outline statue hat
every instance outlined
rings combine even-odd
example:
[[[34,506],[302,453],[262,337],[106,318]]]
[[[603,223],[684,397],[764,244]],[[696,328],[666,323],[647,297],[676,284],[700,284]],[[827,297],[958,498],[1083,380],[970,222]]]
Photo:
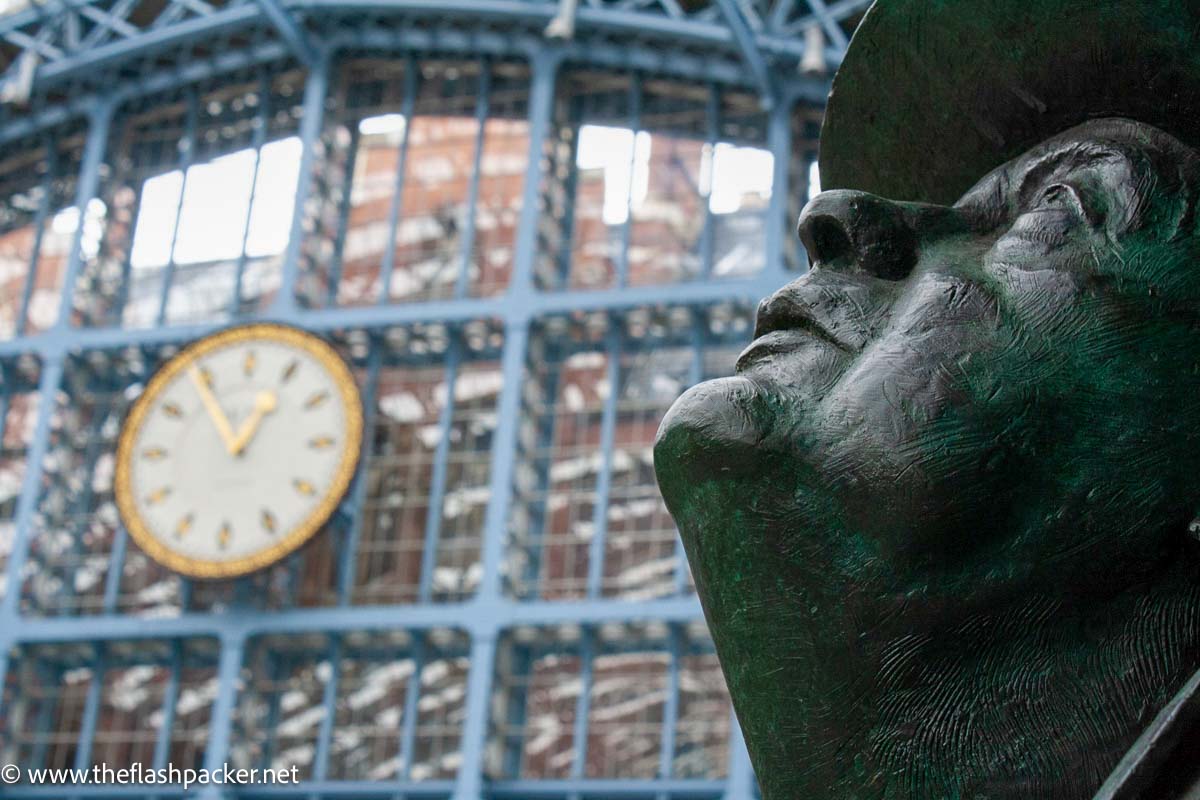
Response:
[[[1126,117],[1158,127],[1193,146],[1200,145],[1200,0],[877,0],[863,19],[834,80],[821,136],[820,173],[824,189],[857,189],[893,199],[951,204],[988,172],[1046,139],[1093,118]]]

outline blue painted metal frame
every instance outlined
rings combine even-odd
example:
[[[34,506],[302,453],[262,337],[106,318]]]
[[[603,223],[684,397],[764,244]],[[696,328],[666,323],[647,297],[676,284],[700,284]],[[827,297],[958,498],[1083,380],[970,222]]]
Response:
[[[264,16],[268,19],[279,35],[288,45],[294,56],[307,67],[312,68],[315,64],[318,57],[305,32],[287,8],[283,7],[278,0],[256,0]]]
[[[184,342],[213,330],[213,324],[127,329],[72,325],[74,289],[83,263],[82,224],[77,226],[68,256],[59,319],[49,331],[27,334],[23,299],[17,336],[0,344],[0,359],[34,353],[40,360],[39,406],[14,520],[17,530],[7,568],[8,589],[0,605],[0,686],[4,686],[13,647],[56,642],[94,642],[97,656],[76,761],[87,762],[107,643],[143,640],[173,642],[154,764],[166,762],[185,639],[211,636],[221,645],[205,766],[215,768],[227,761],[238,680],[249,638],[260,634],[328,633],[334,678],[326,684],[314,779],[300,786],[241,790],[238,797],[298,797],[609,798],[716,798],[746,800],[753,796],[753,774],[736,723],[731,729],[729,778],[720,782],[672,778],[677,697],[667,703],[658,779],[614,782],[583,778],[593,629],[603,623],[655,618],[670,625],[669,686],[679,687],[681,627],[702,618],[699,603],[689,595],[653,601],[603,599],[602,587],[610,449],[596,491],[587,599],[576,603],[510,600],[501,579],[530,324],[543,317],[583,309],[610,312],[663,304],[696,306],[764,296],[790,278],[783,261],[792,111],[796,102],[823,103],[826,81],[801,77],[781,81],[804,55],[801,30],[820,24],[832,43],[826,61],[836,67],[846,40],[840,23],[865,8],[869,0],[772,0],[766,14],[733,0],[690,14],[668,0],[638,4],[601,1],[579,9],[574,41],[546,43],[536,33],[556,12],[555,0],[237,0],[217,9],[195,0],[171,0],[151,23],[135,22],[139,0],[73,0],[0,17],[0,38],[39,58],[29,111],[0,116],[0,142],[12,142],[85,115],[89,123],[74,204],[81,221],[97,193],[114,111],[128,99],[292,57],[308,67],[300,132],[302,152],[291,234],[283,261],[281,285],[265,317],[323,332],[427,322],[462,323],[479,319],[503,319],[502,384],[491,456],[491,493],[484,521],[481,585],[475,597],[463,603],[433,604],[431,582],[446,481],[447,440],[454,413],[454,381],[461,357],[457,338],[446,361],[449,389],[441,417],[417,605],[356,607],[349,604],[354,558],[339,563],[336,607],[263,612],[236,601],[221,611],[144,619],[115,614],[125,538],[118,536],[101,615],[34,619],[21,613],[21,587],[49,444],[53,408],[70,354],[118,346],[150,347]],[[768,110],[768,146],[775,158],[775,187],[768,211],[765,271],[751,278],[629,289],[624,266],[616,288],[591,292],[538,290],[534,278],[544,145],[550,131],[558,70],[566,61],[662,75],[698,75],[712,86],[707,138],[716,141],[718,85],[755,86]],[[335,52],[357,48],[468,53],[483,59],[476,116],[480,123],[454,298],[425,303],[303,310],[296,300],[304,216]],[[583,681],[575,734],[578,756],[568,781],[485,780],[484,755],[498,635],[516,625],[550,626],[567,623],[584,626]],[[401,627],[413,631],[419,643],[397,747],[404,762],[402,781],[386,783],[326,780],[342,634]],[[529,148],[510,288],[502,297],[467,297],[492,56],[526,58],[532,70],[529,98]],[[422,782],[410,780],[424,630],[464,628],[472,639],[458,780]],[[615,317],[608,333],[609,394],[603,411],[602,438],[611,446],[616,424],[622,342]],[[245,49],[189,59],[190,47],[236,31],[257,36]],[[170,787],[78,787],[74,796],[177,797]],[[364,479],[357,476],[343,549],[355,552]],[[423,25],[354,28],[353,19],[365,15],[423,21]],[[6,789],[6,797],[58,797],[58,788],[21,786]],[[695,311],[693,380],[701,376],[701,320]],[[403,114],[411,119],[417,75],[411,60]],[[168,51],[184,53],[179,69],[163,69],[152,62]],[[349,210],[349,183],[336,236],[339,259]],[[379,381],[378,347],[368,367],[368,396]],[[231,313],[237,314],[245,256],[242,252]],[[638,78],[631,83],[633,127],[638,128]],[[44,199],[35,219],[39,237],[50,210]],[[51,89],[67,98],[51,105],[35,100]],[[171,283],[169,266],[163,277],[161,319]],[[389,268],[381,270],[381,300],[386,299]],[[340,264],[333,265],[329,292],[335,292]],[[207,787],[201,797],[221,798],[219,787]],[[634,33],[639,37],[615,43],[613,34]],[[261,148],[266,126],[262,123],[253,143]],[[704,256],[705,274],[711,266],[711,240]],[[354,131],[348,168],[352,170],[357,141]],[[391,226],[401,212],[397,190]],[[681,589],[686,575],[681,567],[674,578]]]
[[[441,24],[449,29],[471,29],[478,24],[507,24],[520,33],[543,29],[557,12],[557,0],[274,0],[240,0],[218,8],[188,0],[174,0],[148,23],[136,22],[143,3],[121,2],[105,13],[99,7],[104,0],[78,0],[49,12],[36,7],[0,18],[0,38],[38,57],[34,88],[98,76],[109,68],[168,51],[178,52],[206,39],[240,29],[272,30],[283,46],[303,63],[316,62],[315,46],[295,16],[301,14],[312,22],[329,27],[364,13],[391,15]],[[757,14],[756,5],[740,4],[741,23],[702,7],[699,12],[684,13],[675,2],[660,0],[631,5],[610,0],[578,9],[575,38],[593,50],[596,40],[629,34],[754,60],[754,79],[761,82],[762,72],[774,59],[799,60],[805,51],[800,31],[818,23],[836,43],[845,40],[838,23],[865,9],[870,0],[842,0],[831,4],[810,0],[800,9],[797,0],[772,0],[767,14]],[[81,10],[105,14],[110,26],[100,25],[87,45],[72,40],[70,23]],[[831,67],[839,63],[843,47],[828,47],[826,55]],[[14,59],[4,81],[17,81],[19,66]]]

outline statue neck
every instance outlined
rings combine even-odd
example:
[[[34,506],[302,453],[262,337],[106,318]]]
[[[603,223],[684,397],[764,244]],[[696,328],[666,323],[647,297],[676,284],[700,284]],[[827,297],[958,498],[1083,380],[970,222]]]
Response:
[[[836,752],[866,754],[874,763],[874,773],[886,776],[879,797],[987,796],[991,798],[1027,798],[1033,788],[1057,787],[1054,796],[1090,798],[1133,742],[1200,664],[1200,585],[1189,561],[1166,568],[1171,574],[1098,602],[1034,601],[968,622],[951,632],[925,638],[895,637],[868,657],[859,686],[870,687],[853,707],[859,711],[843,730],[856,730],[852,741],[837,742]],[[845,796],[862,796],[862,772],[841,775]]]

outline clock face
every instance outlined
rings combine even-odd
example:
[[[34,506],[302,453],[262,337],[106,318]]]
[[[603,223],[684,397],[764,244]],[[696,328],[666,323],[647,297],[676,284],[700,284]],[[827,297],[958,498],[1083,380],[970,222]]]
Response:
[[[299,547],[326,522],[350,484],[361,449],[362,405],[351,370],[326,342],[301,330],[274,324],[253,324],[223,331],[196,342],[164,364],[131,409],[120,435],[115,473],[116,501],[128,531],[148,555],[177,572],[201,578],[228,578],[268,566]]]

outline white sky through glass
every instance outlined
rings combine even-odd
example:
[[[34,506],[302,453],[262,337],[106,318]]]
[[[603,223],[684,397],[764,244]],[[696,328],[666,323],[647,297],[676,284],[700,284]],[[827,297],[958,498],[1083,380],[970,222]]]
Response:
[[[174,261],[183,264],[233,259],[241,255],[244,232],[247,256],[258,257],[279,254],[286,246],[291,227],[301,148],[298,137],[291,137],[264,145],[255,178],[255,150],[245,149],[189,168],[185,187],[182,171],[176,170],[148,179],[143,185],[130,261],[135,269],[162,267],[170,259],[177,212],[180,216],[174,244]]]
[[[241,150],[189,168],[186,182],[178,169],[150,178],[143,185],[130,261],[135,269],[157,268],[169,263],[174,235],[174,263],[183,264],[235,259],[241,254],[244,234],[246,255],[253,258],[276,255],[285,249],[291,229],[301,147],[297,136],[265,144],[254,179],[255,150]],[[582,170],[602,170],[604,183],[603,220],[608,225],[624,224],[631,209],[638,210],[647,199],[654,135],[620,127],[585,125],[580,127],[576,164]],[[705,148],[698,182],[701,193],[707,192],[709,207],[714,215],[739,212],[747,196],[770,197],[775,159],[768,150],[722,142]],[[366,134],[396,134],[404,131],[404,118],[396,113],[364,119],[359,128]]]

